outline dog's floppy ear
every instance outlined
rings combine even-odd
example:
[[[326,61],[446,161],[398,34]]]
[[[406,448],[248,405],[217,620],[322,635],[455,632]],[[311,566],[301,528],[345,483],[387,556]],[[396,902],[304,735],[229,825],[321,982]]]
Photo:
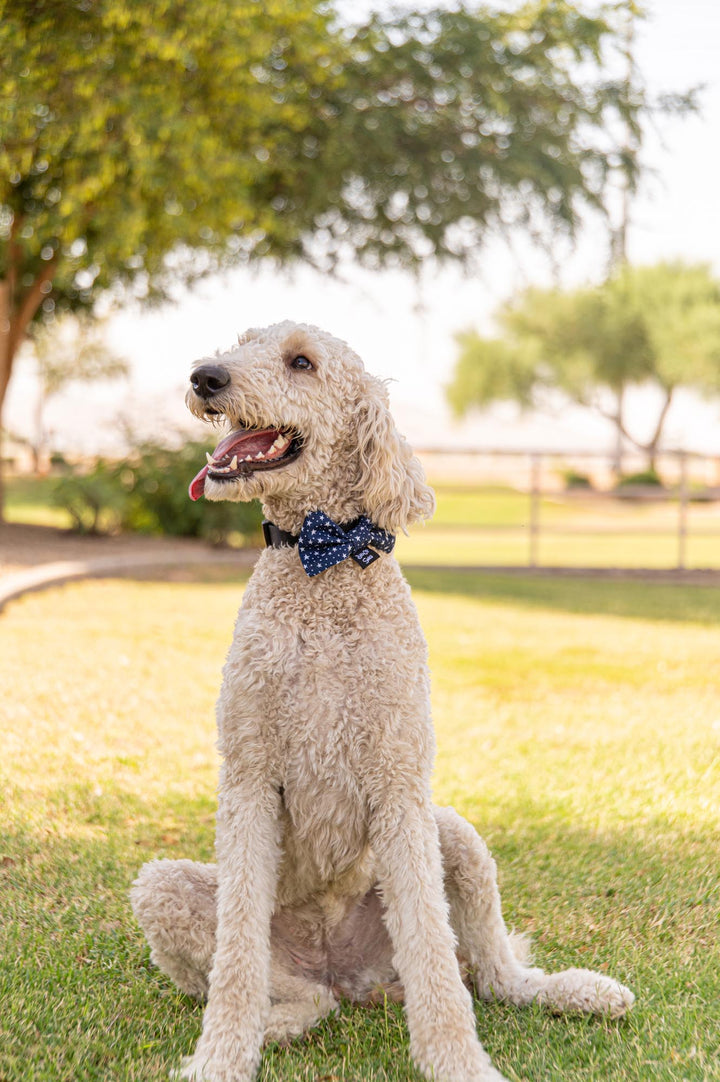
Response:
[[[357,406],[357,429],[356,434],[359,459],[359,476],[357,490],[362,499],[364,509],[369,518],[380,527],[389,531],[405,530],[410,524],[430,517],[436,508],[433,490],[425,483],[423,468],[404,437],[398,432],[388,407],[388,395],[385,385],[377,378],[364,374],[362,395]]]

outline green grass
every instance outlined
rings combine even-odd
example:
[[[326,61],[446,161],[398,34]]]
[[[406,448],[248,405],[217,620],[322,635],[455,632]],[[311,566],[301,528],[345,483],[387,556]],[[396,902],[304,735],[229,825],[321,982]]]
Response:
[[[453,803],[487,838],[499,863],[506,918],[513,927],[533,933],[537,959],[549,969],[578,964],[613,973],[636,990],[638,1005],[622,1024],[485,1003],[477,1007],[478,1033],[498,1065],[511,1081],[704,1082],[720,1078],[720,710],[720,591],[636,583],[544,580],[412,571],[411,580],[430,647],[438,747],[435,791],[438,802]],[[0,648],[4,660],[0,874],[0,1002],[0,1078],[5,1082],[160,1081],[198,1037],[202,1011],[153,968],[127,902],[127,889],[142,861],[158,857],[212,858],[216,775],[213,706],[243,584],[237,582],[159,583],[124,580],[77,584],[13,602],[0,620]],[[302,1042],[266,1052],[261,1081],[300,1079],[396,1082],[417,1077],[410,1068],[401,1011],[344,1009]]]
[[[539,502],[540,533],[536,559],[541,566],[653,568],[672,568],[678,564],[678,507],[676,502],[644,503],[585,494],[545,495]],[[507,488],[462,486],[436,484],[437,512],[429,523],[412,531],[412,538],[398,537],[397,554],[402,563],[459,566],[526,565],[530,554],[530,499],[528,494]],[[685,559],[686,567],[720,568],[720,509],[715,504],[690,504]]]
[[[63,528],[70,528],[71,518],[67,511],[53,505],[53,493],[57,484],[57,477],[17,477],[4,480],[5,499],[4,515],[8,522]]]

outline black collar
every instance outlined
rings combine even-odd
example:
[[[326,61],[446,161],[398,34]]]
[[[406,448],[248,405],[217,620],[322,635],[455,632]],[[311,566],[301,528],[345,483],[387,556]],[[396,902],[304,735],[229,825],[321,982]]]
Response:
[[[299,536],[283,530],[273,523],[265,519],[262,524],[262,529],[266,547],[280,548],[283,547],[293,547],[297,545],[299,540]]]
[[[287,531],[281,529],[276,525],[268,520],[263,520],[262,525],[262,529],[266,547],[280,548],[285,547],[293,547],[297,546],[299,539],[299,535],[295,535]],[[351,522],[346,524],[342,524],[342,528],[346,531],[351,529],[358,523],[359,519],[355,519]]]

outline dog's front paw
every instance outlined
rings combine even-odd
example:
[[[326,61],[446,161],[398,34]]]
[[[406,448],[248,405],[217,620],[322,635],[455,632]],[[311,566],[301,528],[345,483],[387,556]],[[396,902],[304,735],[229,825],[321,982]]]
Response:
[[[183,1059],[180,1067],[170,1073],[171,1082],[253,1082],[256,1074],[257,1064],[243,1066],[242,1060],[226,1056],[210,1055],[203,1055],[199,1049],[194,1055]]]
[[[265,1043],[275,1042],[286,1043],[301,1035],[329,1014],[337,1010],[338,1004],[332,995],[328,994],[323,996],[315,996],[313,1000],[275,1003],[271,1008],[266,1025],[264,1036]]]
[[[604,1014],[612,1018],[620,1018],[631,1008],[635,1000],[634,994],[626,987],[613,979],[593,971],[582,969],[570,969],[548,977],[547,984],[538,995],[537,1000],[559,1010],[568,1011],[576,1010],[588,1013]]]
[[[416,1041],[411,1047],[412,1057],[422,1073],[433,1082],[509,1082],[494,1066],[489,1056],[477,1040],[469,1042],[460,1040],[447,1042],[447,1034],[432,1036],[428,1045],[419,1049]]]

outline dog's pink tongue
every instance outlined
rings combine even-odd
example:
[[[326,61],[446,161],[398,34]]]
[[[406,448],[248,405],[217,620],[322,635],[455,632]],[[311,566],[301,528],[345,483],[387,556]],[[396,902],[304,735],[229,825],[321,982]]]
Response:
[[[208,471],[208,467],[206,464],[199,472],[191,482],[188,490],[190,498],[194,501],[196,501],[200,499],[204,493],[205,481]]]

